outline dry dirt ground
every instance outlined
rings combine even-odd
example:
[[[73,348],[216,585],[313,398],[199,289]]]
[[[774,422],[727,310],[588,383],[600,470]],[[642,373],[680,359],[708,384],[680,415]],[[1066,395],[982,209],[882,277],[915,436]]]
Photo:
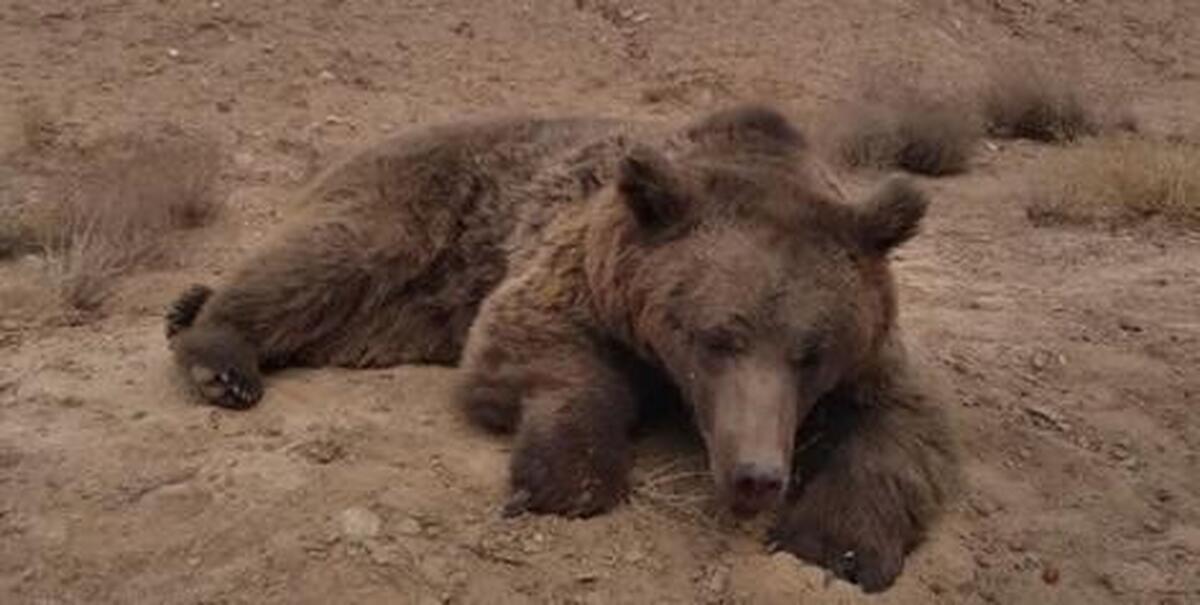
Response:
[[[678,119],[742,98],[773,99],[815,132],[827,110],[857,94],[864,73],[900,75],[967,102],[992,58],[1027,52],[1081,78],[1090,95],[1124,95],[1146,131],[1194,137],[1200,130],[1200,5],[1192,0],[735,0],[344,1],[2,0],[0,9],[0,147],[19,160],[23,99],[41,98],[64,138],[80,141],[148,119],[167,119],[216,133],[229,151],[228,208],[217,224],[179,239],[177,265],[129,278],[99,317],[74,315],[56,302],[34,257],[0,263],[0,603],[856,603],[869,599],[790,557],[764,553],[753,527],[736,527],[706,514],[701,452],[687,439],[654,434],[643,442],[637,497],[614,514],[587,521],[499,517],[509,444],[469,429],[446,405],[453,369],[408,367],[382,371],[291,371],[275,377],[260,408],[234,414],[199,405],[170,371],[159,314],[172,295],[194,280],[216,282],[289,212],[290,198],[320,165],[385,132],[459,117],[530,110]],[[1030,173],[1060,148],[1007,142],[983,149],[966,175],[924,183],[935,197],[926,233],[897,259],[906,326],[953,395],[946,401],[965,444],[969,488],[881,603],[1198,603],[1200,587],[1200,237],[1156,225],[1118,232],[1030,227],[1024,215]],[[16,168],[3,166],[4,194],[23,195]],[[874,176],[844,175],[850,192],[869,185]]]

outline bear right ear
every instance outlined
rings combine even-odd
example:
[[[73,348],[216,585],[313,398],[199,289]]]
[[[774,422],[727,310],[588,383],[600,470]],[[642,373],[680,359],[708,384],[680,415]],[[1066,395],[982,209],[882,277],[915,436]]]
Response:
[[[883,255],[912,238],[918,231],[928,205],[928,199],[923,193],[913,186],[909,179],[901,177],[892,177],[871,197],[857,209],[857,225],[860,241],[870,253]]]
[[[617,180],[617,190],[622,200],[629,209],[640,227],[649,231],[657,232],[681,222],[688,202],[682,186],[669,160],[656,151],[644,146],[639,146],[632,149],[619,165]]]

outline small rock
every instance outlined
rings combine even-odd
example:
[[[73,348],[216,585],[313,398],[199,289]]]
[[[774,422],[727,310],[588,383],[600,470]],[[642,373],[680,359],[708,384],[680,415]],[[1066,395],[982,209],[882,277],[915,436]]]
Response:
[[[72,395],[68,395],[59,399],[58,402],[61,406],[68,408],[80,408],[86,403],[82,398]]]
[[[390,548],[382,547],[369,547],[369,552],[372,562],[381,566],[386,566],[394,564],[397,560],[397,558]]]
[[[1144,328],[1130,319],[1125,318],[1118,321],[1118,327],[1123,331],[1131,333],[1140,333],[1144,331]]]
[[[328,439],[316,439],[298,445],[295,449],[301,456],[311,462],[322,465],[326,465],[336,461],[344,457],[346,452],[338,442]]]
[[[1038,423],[1063,432],[1070,430],[1070,424],[1056,411],[1045,406],[1035,405],[1030,405],[1025,407],[1025,411]]]
[[[1035,371],[1042,372],[1053,366],[1064,366],[1066,361],[1065,357],[1061,354],[1046,350],[1041,350],[1034,353],[1030,361],[1031,366]]]
[[[398,522],[395,527],[395,532],[400,535],[410,537],[419,536],[422,532],[422,524],[416,519],[410,517],[406,517]]]
[[[1127,446],[1119,443],[1112,447],[1109,453],[1110,456],[1113,460],[1118,462],[1128,460],[1132,455]]]
[[[471,39],[475,37],[475,33],[471,22],[465,21],[461,21],[451,28],[451,33]]]
[[[380,517],[367,509],[359,507],[354,507],[342,511],[340,516],[341,528],[344,535],[352,540],[364,540],[378,536],[382,523]]]
[[[172,58],[178,58],[180,55],[180,51],[177,49],[173,48],[169,48],[167,51],[168,56]]]
[[[724,592],[728,586],[729,580],[729,574],[728,570],[722,567],[714,567],[706,578],[704,586],[709,593],[715,594],[719,594]]]
[[[1052,585],[1057,584],[1060,578],[1060,572],[1058,568],[1052,564],[1048,563],[1043,566],[1041,576],[1044,583]]]

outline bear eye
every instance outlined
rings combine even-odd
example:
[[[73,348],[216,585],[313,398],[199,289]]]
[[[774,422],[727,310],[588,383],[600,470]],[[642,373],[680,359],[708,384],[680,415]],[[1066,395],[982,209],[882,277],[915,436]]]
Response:
[[[716,329],[703,332],[699,338],[703,346],[712,353],[725,356],[738,354],[744,350],[744,341],[735,333],[726,329]]]
[[[802,346],[793,359],[796,366],[800,369],[806,371],[811,371],[821,364],[822,348],[817,342],[810,342]]]

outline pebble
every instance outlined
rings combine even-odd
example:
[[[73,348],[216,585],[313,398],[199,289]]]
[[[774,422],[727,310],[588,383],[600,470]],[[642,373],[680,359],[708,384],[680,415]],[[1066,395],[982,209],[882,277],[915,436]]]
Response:
[[[1061,574],[1058,568],[1051,564],[1047,564],[1042,568],[1041,579],[1047,584],[1053,585],[1058,583]]]
[[[1047,424],[1056,429],[1064,432],[1070,430],[1070,424],[1056,411],[1045,406],[1035,405],[1025,407],[1025,411],[1037,421]]]
[[[395,529],[396,533],[403,536],[413,537],[421,534],[423,529],[421,523],[417,520],[410,517],[406,517],[397,523]]]
[[[344,510],[340,515],[340,522],[342,531],[345,536],[353,540],[363,540],[375,537],[379,534],[382,522],[379,516],[365,508],[355,507]]]

